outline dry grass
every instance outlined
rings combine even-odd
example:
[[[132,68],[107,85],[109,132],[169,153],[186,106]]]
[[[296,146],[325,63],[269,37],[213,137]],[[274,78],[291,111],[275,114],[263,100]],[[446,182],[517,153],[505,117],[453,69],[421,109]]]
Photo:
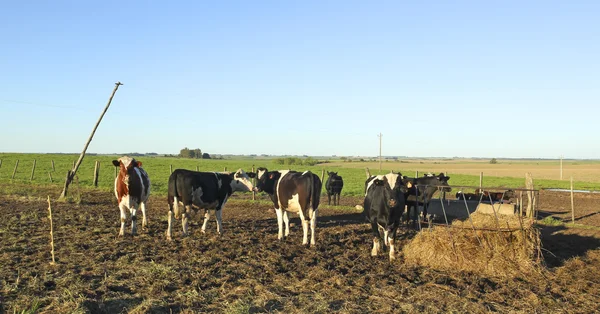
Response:
[[[436,269],[448,271],[464,271],[483,274],[493,277],[508,278],[539,272],[541,261],[540,233],[528,220],[519,221],[518,216],[498,216],[498,220],[492,215],[475,213],[471,215],[472,223],[468,220],[464,221],[455,221],[450,227],[444,226],[437,226],[428,231],[419,233],[412,241],[403,248],[404,255],[407,263],[430,267]]]

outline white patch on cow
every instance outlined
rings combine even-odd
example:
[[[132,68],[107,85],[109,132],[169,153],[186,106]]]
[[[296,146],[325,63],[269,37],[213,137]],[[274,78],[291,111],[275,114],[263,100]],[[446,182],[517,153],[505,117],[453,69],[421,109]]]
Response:
[[[278,225],[278,240],[281,240],[283,237],[283,218],[282,209],[276,208],[275,209],[277,217]]]
[[[196,188],[198,189],[192,189],[191,195],[192,197],[192,203],[200,207],[203,205],[203,202],[201,198],[203,195],[203,191],[201,187]]]
[[[126,169],[128,168],[131,163],[134,159],[134,158],[127,156],[123,156],[118,159],[118,161],[120,161]]]
[[[379,238],[375,237],[374,239],[373,237],[373,246],[371,254],[371,256],[377,256],[380,249],[380,247]]]
[[[259,170],[258,169],[256,176],[257,179],[261,179],[266,172],[266,170],[261,170],[263,169]]]
[[[394,239],[390,236],[388,239],[389,247],[389,255],[390,261],[394,260],[395,258],[395,243]]]
[[[208,209],[206,209],[205,212],[203,226],[202,224],[201,231],[203,233],[205,233],[206,228],[209,220],[210,218],[210,213]]]
[[[169,211],[168,216],[168,228],[166,233],[167,239],[167,240],[171,241],[172,239],[172,226],[173,216],[173,212]]]
[[[384,243],[386,246],[389,245],[388,241],[389,237],[389,233],[387,229],[385,229],[384,232]]]
[[[281,198],[279,192],[279,187],[280,183],[284,177],[284,176],[288,174],[290,170],[282,170],[278,171],[281,175],[278,181],[277,180],[277,185],[275,190],[276,196],[277,194],[279,208],[283,208],[281,201]]]
[[[310,171],[306,170],[308,171],[305,171],[301,174],[304,175],[305,175]]]
[[[283,211],[283,219],[285,227],[285,234],[284,232],[285,237],[289,236],[289,216],[288,211]]]
[[[222,233],[222,229],[223,231],[222,224],[222,210],[216,210],[215,214],[217,223],[217,232],[220,236]]]
[[[369,182],[366,189],[365,196],[367,195],[369,189],[372,185],[375,180],[382,180],[387,179],[388,184],[390,185],[391,189],[394,189],[397,181],[400,175],[396,173],[388,173],[390,174],[382,175],[378,175],[374,177],[374,179]]]
[[[299,196],[297,192],[296,194],[292,195],[292,198],[288,200],[287,209],[287,211],[294,212],[302,212],[301,207],[299,203]],[[300,214],[301,216],[303,215],[301,214]]]

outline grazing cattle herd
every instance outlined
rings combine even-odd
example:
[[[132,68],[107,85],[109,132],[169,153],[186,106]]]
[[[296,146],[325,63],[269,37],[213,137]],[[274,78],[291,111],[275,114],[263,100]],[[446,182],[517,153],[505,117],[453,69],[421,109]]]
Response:
[[[222,235],[222,210],[233,193],[255,191],[266,193],[272,201],[277,217],[279,241],[290,234],[289,213],[299,213],[303,231],[302,245],[316,245],[315,233],[322,186],[321,178],[309,171],[300,172],[291,170],[270,171],[261,167],[255,172],[246,172],[240,168],[234,172],[202,172],[179,169],[174,170],[168,180],[168,225],[166,236],[169,241],[173,238],[173,219],[181,219],[183,236],[189,235],[188,220],[200,210],[204,210],[204,221],[200,232],[205,233],[210,216],[210,210],[214,210],[217,224],[217,233]],[[407,177],[393,171],[389,174],[372,176],[368,172],[364,190],[365,194],[363,212],[366,219],[371,225],[374,237],[371,255],[376,256],[380,252],[382,244],[388,248],[390,261],[394,259],[396,234],[406,207],[406,223],[410,221],[411,208],[413,212],[413,224],[418,218],[419,207],[423,209],[421,218],[428,219],[427,209],[435,192],[445,193],[452,191],[448,183],[450,178],[443,173],[414,178]],[[124,156],[112,162],[119,170],[115,183],[115,192],[121,216],[120,236],[125,235],[126,209],[130,212],[132,223],[132,236],[137,233],[137,210],[141,209],[143,216],[142,228],[147,227],[146,205],[150,192],[150,182],[148,174],[142,168],[142,163],[134,158]],[[511,189],[503,193],[491,192],[478,189],[473,193],[456,192],[456,198],[460,200],[488,200],[492,202],[507,200],[515,195]],[[340,196],[343,186],[343,178],[336,172],[327,172],[328,177],[325,184],[329,205],[333,195],[333,205],[339,205]],[[252,182],[252,178],[256,178],[256,187]],[[310,242],[308,237],[310,228]]]

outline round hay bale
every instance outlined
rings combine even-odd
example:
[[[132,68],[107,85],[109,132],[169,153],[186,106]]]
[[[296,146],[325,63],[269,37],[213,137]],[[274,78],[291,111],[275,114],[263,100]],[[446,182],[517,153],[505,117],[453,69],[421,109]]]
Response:
[[[541,264],[540,232],[527,220],[523,220],[518,216],[497,216],[478,213],[473,213],[470,220],[452,222],[451,226],[436,226],[429,230],[422,231],[408,244],[403,247],[404,256],[407,263],[425,266],[440,270],[453,271],[465,271],[479,273],[494,277],[513,277],[520,274],[535,271]]]

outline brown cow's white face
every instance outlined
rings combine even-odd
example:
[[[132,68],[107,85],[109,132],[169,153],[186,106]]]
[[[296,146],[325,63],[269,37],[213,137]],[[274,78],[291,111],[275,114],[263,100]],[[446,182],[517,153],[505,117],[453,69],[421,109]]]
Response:
[[[255,188],[252,183],[250,176],[242,169],[238,169],[233,175],[233,179],[231,183],[231,187],[233,191],[239,191],[246,192],[250,191],[255,190]]]

